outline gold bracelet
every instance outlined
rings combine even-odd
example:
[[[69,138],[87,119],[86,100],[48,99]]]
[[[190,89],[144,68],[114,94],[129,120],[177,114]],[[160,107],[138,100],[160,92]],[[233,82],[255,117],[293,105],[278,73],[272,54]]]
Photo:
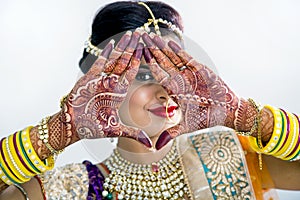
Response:
[[[261,110],[260,107],[260,105],[256,103],[253,99],[249,98],[248,101],[253,105],[257,112],[257,116],[255,118],[253,126],[252,126],[250,131],[237,131],[235,132],[239,135],[246,136],[250,136],[255,132],[257,132],[259,124],[257,123],[260,123],[259,114]]]
[[[67,100],[68,95],[63,96],[60,100],[60,107],[62,110],[64,103],[65,105],[66,98]]]
[[[39,137],[47,148],[48,148],[52,155],[57,155],[63,152],[63,150],[57,150],[52,147],[49,143],[48,141],[49,137],[48,122],[50,120],[50,116],[46,116],[48,117],[43,118],[39,124],[38,127]]]

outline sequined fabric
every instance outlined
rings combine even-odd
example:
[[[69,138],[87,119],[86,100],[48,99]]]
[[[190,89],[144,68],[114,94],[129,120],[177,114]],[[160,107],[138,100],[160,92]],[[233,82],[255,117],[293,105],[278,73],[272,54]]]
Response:
[[[43,181],[43,183],[46,195],[46,200],[82,200],[87,198],[89,182],[89,177],[85,165],[81,164],[68,164],[62,167],[58,167],[39,176]]]
[[[182,157],[182,168],[188,181],[189,187],[191,190],[191,199],[199,200],[218,199],[255,199],[254,194],[245,159],[241,146],[234,132],[230,131],[213,131],[215,132],[203,133],[188,137],[179,136],[176,140],[181,141],[179,144],[180,154]],[[104,179],[109,175],[109,171],[106,165],[104,165],[105,161],[103,163],[95,165],[88,161],[84,161],[83,164],[70,164],[63,167],[59,167],[40,176],[44,181],[44,185],[47,199],[54,200],[85,200],[100,200],[104,199],[102,195]],[[114,193],[112,199],[118,199]]]

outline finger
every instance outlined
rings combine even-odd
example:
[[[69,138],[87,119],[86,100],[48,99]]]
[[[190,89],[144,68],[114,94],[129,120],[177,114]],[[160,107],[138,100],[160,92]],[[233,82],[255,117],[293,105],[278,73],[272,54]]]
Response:
[[[198,71],[204,68],[205,66],[199,63],[190,55],[179,45],[174,41],[173,42],[172,40],[168,42],[168,46],[179,56],[182,61],[183,65],[188,67],[193,71]]]
[[[149,50],[148,48],[144,48],[144,50],[143,52],[145,60],[149,67],[153,76],[160,84],[164,85],[169,75],[162,69],[156,61],[152,54]]]
[[[108,74],[112,73],[112,72],[114,69],[117,61],[124,51],[125,49],[128,45],[130,41],[132,33],[131,31],[127,31],[121,38],[117,44],[115,48],[114,48],[109,56],[109,58],[107,64],[105,66],[104,72]]]
[[[144,47],[143,43],[139,43],[137,46],[135,51],[134,52],[129,65],[125,70],[120,79],[120,83],[128,83],[128,86],[134,80],[138,71],[140,64],[143,51],[143,47]]]
[[[184,127],[181,125],[179,124],[166,130],[162,132],[162,133],[159,137],[157,141],[155,146],[157,150],[161,149],[162,148],[173,139],[178,136],[184,133]]]
[[[143,40],[147,46],[149,50],[152,54],[159,66],[161,66],[168,74],[172,75],[176,73],[178,71],[176,67],[168,57],[160,50],[152,40],[152,38],[146,33],[145,32],[142,36]],[[150,34],[153,35],[153,34],[154,33]]]
[[[104,69],[105,63],[106,63],[109,56],[112,51],[114,44],[115,41],[114,40],[110,40],[110,42],[105,46],[100,55],[94,63],[91,68],[87,73],[88,74],[93,75],[100,74]]]
[[[160,36],[156,35],[155,34],[152,38],[153,41],[157,46],[170,60],[177,68],[181,68],[183,65],[183,64],[180,58],[176,54],[167,44]]]
[[[123,72],[127,67],[137,46],[138,42],[140,38],[140,33],[136,31],[132,34],[132,35],[131,39],[128,45],[125,50],[117,61],[116,65],[113,71],[113,73],[117,75],[121,75]]]
[[[148,136],[145,132],[139,129],[134,128],[126,126],[121,124],[120,126],[120,130],[123,130],[120,133],[120,137],[124,137],[131,138],[143,144],[148,148],[152,148],[152,142]]]

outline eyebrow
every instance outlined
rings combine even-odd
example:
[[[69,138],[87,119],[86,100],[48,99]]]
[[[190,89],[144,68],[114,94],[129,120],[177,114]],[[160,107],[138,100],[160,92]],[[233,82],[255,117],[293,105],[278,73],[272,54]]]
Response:
[[[142,66],[141,64],[139,68],[146,69],[150,69],[148,65],[143,64]]]

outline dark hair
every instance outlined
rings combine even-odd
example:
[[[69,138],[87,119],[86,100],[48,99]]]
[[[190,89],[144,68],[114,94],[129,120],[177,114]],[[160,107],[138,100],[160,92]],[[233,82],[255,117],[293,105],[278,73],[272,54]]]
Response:
[[[151,16],[147,9],[143,6],[134,1],[119,1],[112,3],[108,4],[100,9],[96,15],[93,21],[92,26],[91,43],[99,48],[103,48],[103,46],[97,46],[104,41],[115,35],[128,30],[132,30],[142,26],[151,18]],[[183,26],[181,17],[175,9],[168,5],[162,2],[154,1],[145,1],[144,3],[150,8],[156,19],[161,18],[170,22],[176,26],[183,31]],[[80,61],[80,67],[83,73],[87,72],[96,59],[96,57],[92,56],[88,56],[88,54],[84,49],[83,56]],[[159,23],[160,28],[168,28],[167,25]],[[162,31],[162,35],[164,34]]]

